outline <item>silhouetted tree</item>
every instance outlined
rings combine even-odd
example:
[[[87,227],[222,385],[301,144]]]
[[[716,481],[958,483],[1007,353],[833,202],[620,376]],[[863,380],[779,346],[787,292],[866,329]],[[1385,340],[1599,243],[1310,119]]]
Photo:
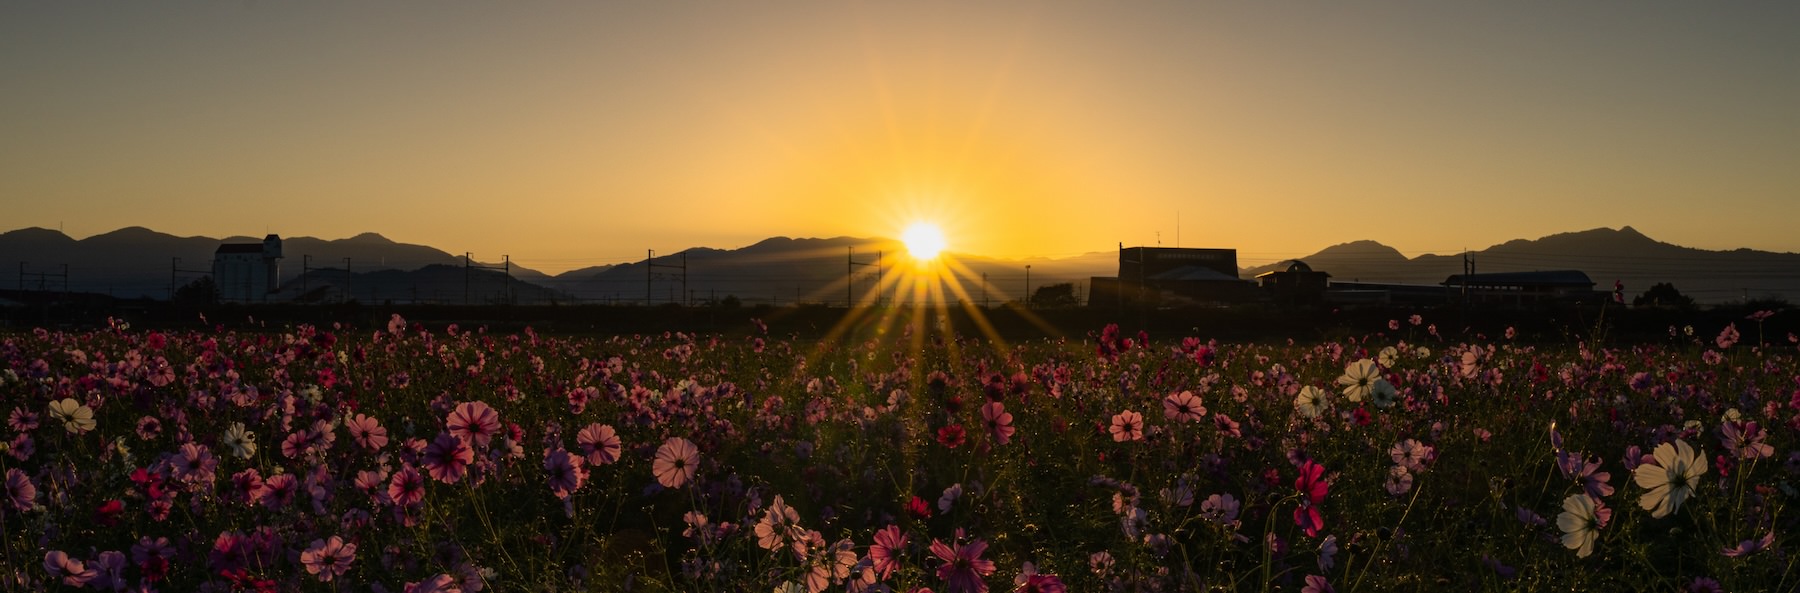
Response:
[[[1030,301],[1033,307],[1040,308],[1058,308],[1079,306],[1079,301],[1074,292],[1074,285],[1070,283],[1060,283],[1041,286],[1034,291]]]
[[[173,297],[176,303],[209,305],[217,303],[220,297],[219,289],[211,276],[204,276],[180,287],[176,290]]]
[[[1691,310],[1696,308],[1696,302],[1692,297],[1682,294],[1670,283],[1657,283],[1633,300],[1633,307],[1658,307]]]

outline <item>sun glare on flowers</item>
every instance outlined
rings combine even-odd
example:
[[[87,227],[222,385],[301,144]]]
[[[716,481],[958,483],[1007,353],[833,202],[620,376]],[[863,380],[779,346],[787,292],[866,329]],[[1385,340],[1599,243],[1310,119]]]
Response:
[[[924,261],[935,259],[947,245],[945,238],[939,227],[934,224],[926,222],[919,222],[911,225],[903,233],[901,237],[910,255],[917,260]]]

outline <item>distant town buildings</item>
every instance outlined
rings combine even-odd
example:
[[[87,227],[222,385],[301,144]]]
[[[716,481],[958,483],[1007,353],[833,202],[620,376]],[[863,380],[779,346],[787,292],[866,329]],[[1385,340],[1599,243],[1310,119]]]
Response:
[[[218,289],[220,300],[226,302],[268,302],[273,294],[277,292],[280,275],[279,262],[282,258],[282,241],[278,235],[269,234],[259,243],[223,243],[216,249],[212,265],[212,277]]]
[[[1277,303],[1294,305],[1305,304],[1317,304],[1322,302],[1329,285],[1330,273],[1315,271],[1307,264],[1300,260],[1293,260],[1285,270],[1265,272],[1256,276],[1257,284]]]
[[[1094,277],[1090,279],[1089,306],[1176,306],[1233,303],[1256,300],[1257,296],[1254,286],[1238,276],[1236,249],[1196,248],[1126,247],[1120,244],[1119,271],[1117,277]]]
[[[1453,300],[1459,299],[1472,304],[1522,306],[1559,301],[1588,300],[1603,294],[1593,291],[1595,284],[1584,272],[1576,270],[1545,271],[1463,274],[1449,276],[1443,283]]]

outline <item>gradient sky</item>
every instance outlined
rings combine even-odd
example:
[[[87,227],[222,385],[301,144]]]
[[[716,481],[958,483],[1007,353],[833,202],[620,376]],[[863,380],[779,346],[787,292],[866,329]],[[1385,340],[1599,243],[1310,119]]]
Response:
[[[1307,254],[1334,243],[1374,238],[1410,254],[1451,252],[1559,232],[1630,225],[1656,239],[1700,248],[1800,249],[1800,1],[1766,2],[880,2],[10,2],[0,6],[0,229],[59,226],[77,238],[135,225],[181,235],[350,236],[364,231],[553,272],[697,246],[735,248],[769,236],[895,236],[913,218],[939,221],[955,251],[1007,257],[1069,255],[1148,243],[1181,246],[1237,247],[1244,265]]]

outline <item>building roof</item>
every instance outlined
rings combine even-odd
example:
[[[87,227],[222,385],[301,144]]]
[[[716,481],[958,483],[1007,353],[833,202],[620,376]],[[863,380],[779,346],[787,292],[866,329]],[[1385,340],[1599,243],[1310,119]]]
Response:
[[[1209,281],[1213,282],[1228,281],[1241,281],[1242,279],[1234,275],[1228,275],[1206,267],[1198,266],[1180,266],[1148,276],[1147,280],[1164,281]]]
[[[1576,270],[1555,270],[1549,271],[1514,272],[1476,274],[1469,275],[1459,274],[1448,277],[1443,284],[1447,286],[1477,285],[1496,286],[1542,286],[1591,288],[1595,283],[1583,272]]]
[[[1290,260],[1293,262],[1284,270],[1273,270],[1256,275],[1255,277],[1259,279],[1270,276],[1281,274],[1318,274],[1326,277],[1330,277],[1330,273],[1315,271],[1308,265],[1300,260]]]
[[[263,253],[264,247],[264,243],[226,243],[219,246],[214,253],[219,254],[230,254],[235,253],[258,254]]]

